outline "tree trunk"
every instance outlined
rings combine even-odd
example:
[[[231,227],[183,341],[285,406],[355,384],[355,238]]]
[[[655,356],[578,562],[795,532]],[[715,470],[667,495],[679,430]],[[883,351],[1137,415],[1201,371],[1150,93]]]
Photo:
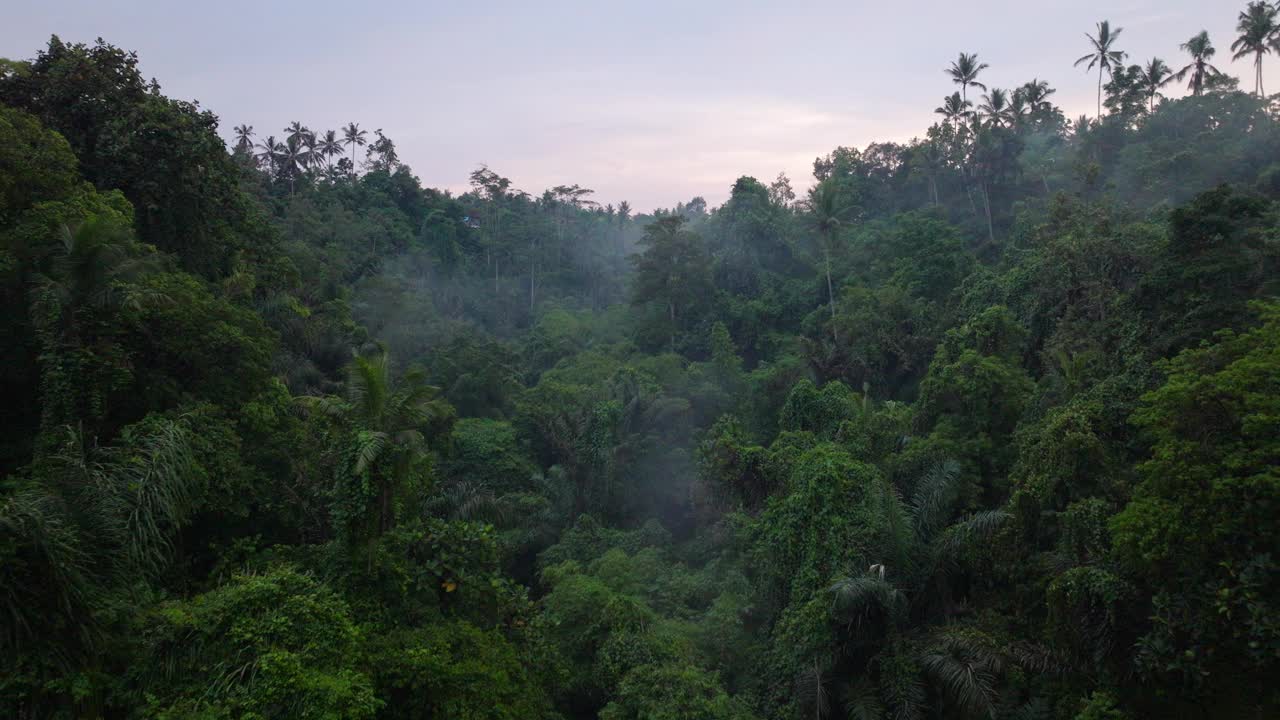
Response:
[[[1103,67],[1100,63],[1099,68],[1099,75],[1097,95],[1097,116],[1100,121],[1101,118],[1101,107],[1102,87]]]
[[[825,274],[829,297],[829,305],[832,321],[833,342],[839,343],[837,326],[836,325],[836,308],[834,300],[834,296],[831,267],[832,268],[830,243],[831,244],[830,234],[828,231],[827,236],[827,241],[824,246],[825,268]]]
[[[669,316],[671,327],[670,344],[671,342],[671,352],[675,354],[676,322],[676,311],[674,302],[669,301]]]
[[[985,179],[982,184],[982,188],[987,222],[989,233],[989,240],[993,245],[995,242],[989,193]]]

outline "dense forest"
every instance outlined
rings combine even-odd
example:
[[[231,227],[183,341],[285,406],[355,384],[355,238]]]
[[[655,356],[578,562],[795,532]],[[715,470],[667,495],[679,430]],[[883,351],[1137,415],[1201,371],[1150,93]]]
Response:
[[[1122,30],[1102,21],[1081,44],[1078,81],[1097,91],[1097,117],[1066,118],[1046,81],[1016,77],[965,52],[938,76],[937,122],[912,142],[836,148],[814,162],[812,183],[740,177],[719,208],[699,198],[645,215],[574,184],[528,194],[494,168],[478,167],[465,194],[423,188],[383,130],[237,127],[225,142],[212,111],[166,96],[125,49],[52,40],[30,60],[0,60],[0,393],[0,715],[12,718],[234,718],[973,719],[1277,718],[1280,710],[1280,274],[1280,96],[1265,95],[1262,58],[1280,46],[1276,8],[1252,1],[1222,54],[1256,62],[1247,83],[1219,71],[1207,33],[1170,45],[1170,59],[1128,64]]]

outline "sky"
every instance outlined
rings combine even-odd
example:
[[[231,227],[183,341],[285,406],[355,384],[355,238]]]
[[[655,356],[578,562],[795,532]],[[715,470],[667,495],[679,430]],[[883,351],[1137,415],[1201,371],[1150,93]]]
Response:
[[[220,116],[224,138],[240,123],[252,124],[259,136],[277,134],[294,119],[319,132],[355,121],[368,130],[380,128],[395,141],[400,157],[427,186],[465,192],[469,173],[483,163],[529,192],[572,183],[594,189],[600,203],[626,200],[641,212],[702,196],[714,206],[724,201],[736,177],[749,174],[767,182],[785,171],[799,190],[810,185],[813,159],[841,146],[910,140],[936,120],[933,111],[954,88],[943,71],[960,51],[975,52],[992,67],[981,76],[991,86],[1014,87],[1034,77],[1050,81],[1068,118],[1095,112],[1096,79],[1071,64],[1090,49],[1085,36],[1103,18],[1124,29],[1117,43],[1135,63],[1159,55],[1177,69],[1187,63],[1177,46],[1202,29],[1208,30],[1218,49],[1215,65],[1253,87],[1250,61],[1229,61],[1236,19],[1246,0],[976,0],[949,2],[691,0],[487,2],[406,2],[117,0],[7,0],[0,32],[0,57],[30,58],[56,33],[65,41],[90,42],[98,37],[139,53],[143,74],[158,79],[166,95],[199,102]],[[1270,57],[1263,71],[1280,90],[1280,61]]]

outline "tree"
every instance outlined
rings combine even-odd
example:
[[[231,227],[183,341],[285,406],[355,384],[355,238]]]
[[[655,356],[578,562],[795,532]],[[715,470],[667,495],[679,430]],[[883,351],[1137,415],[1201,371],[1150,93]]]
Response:
[[[413,478],[421,472],[428,448],[428,433],[437,432],[441,424],[451,420],[453,408],[440,398],[438,389],[426,384],[422,371],[414,369],[394,381],[389,356],[382,348],[375,348],[355,358],[348,367],[344,398],[309,396],[298,399],[305,406],[335,418],[346,428],[348,435],[345,455],[337,469],[339,487],[334,516],[351,540],[368,539],[385,533],[395,524],[398,499]]]
[[[279,149],[277,155],[277,161],[280,171],[288,175],[290,190],[290,194],[294,193],[296,179],[310,164],[312,157],[311,151],[300,141],[305,141],[305,136],[291,137]]]
[[[835,324],[836,312],[832,274],[832,257],[837,236],[842,224],[854,208],[843,202],[836,182],[831,178],[814,186],[810,192],[807,206],[814,229],[818,232],[823,253],[824,271],[828,293],[828,302],[831,315],[833,340],[839,343],[838,330]]]
[[[343,130],[343,144],[351,147],[351,160],[354,172],[356,158],[355,152],[357,147],[361,147],[367,144],[367,131],[360,129],[357,123],[351,122]]]
[[[1020,89],[1033,114],[1040,114],[1046,112],[1051,106],[1048,98],[1057,92],[1046,81],[1034,79],[1024,84]]]
[[[967,87],[974,86],[986,91],[987,87],[977,80],[982,71],[988,68],[989,64],[979,63],[977,54],[968,54],[962,52],[946,71],[950,76],[955,84],[961,85],[962,89],[961,94],[963,100],[967,101]]]
[[[333,158],[342,153],[342,144],[335,130],[327,130],[317,146],[317,151],[327,159],[328,171],[330,175],[332,174]]]
[[[984,113],[991,124],[998,127],[1010,122],[1009,93],[999,88],[993,88],[989,93],[983,95],[983,103],[978,109]]]
[[[636,271],[633,283],[633,303],[658,302],[667,310],[672,351],[675,351],[677,333],[688,326],[700,304],[706,303],[711,296],[710,259],[700,237],[684,228],[686,221],[683,216],[669,215],[658,219],[645,228],[645,235],[639,242],[645,248],[642,254],[632,256]]]
[[[1102,108],[1102,89],[1104,72],[1109,74],[1122,63],[1126,53],[1113,49],[1114,42],[1122,32],[1123,28],[1116,28],[1113,32],[1108,20],[1098,22],[1096,36],[1085,34],[1093,46],[1093,51],[1077,60],[1074,64],[1077,67],[1088,61],[1086,71],[1098,66],[1098,88],[1097,115],[1101,118]]]
[[[1200,96],[1209,80],[1223,74],[1209,62],[1216,53],[1207,31],[1202,31],[1180,45],[1181,49],[1190,54],[1192,61],[1172,76],[1180,82],[1190,76],[1188,86],[1192,91],[1194,96]]]
[[[241,124],[233,129],[237,139],[236,148],[243,151],[250,151],[253,147],[252,137],[254,136],[254,127],[245,124]]]
[[[257,158],[260,165],[266,168],[267,172],[274,178],[276,175],[281,156],[284,151],[284,146],[276,140],[275,136],[268,136],[261,142],[254,146],[258,151]]]
[[[1160,90],[1173,81],[1173,72],[1161,58],[1153,58],[1141,69],[1140,84],[1148,98],[1149,104],[1149,112],[1154,112],[1154,105],[1156,98],[1160,96]]]
[[[945,98],[943,105],[936,109],[935,113],[943,116],[945,121],[954,125],[957,130],[960,126],[971,114],[970,109],[973,103],[963,99],[961,93],[957,92]]]
[[[871,495],[872,516],[879,534],[867,568],[845,568],[851,572],[830,583],[831,612],[847,656],[867,658],[862,668],[851,668],[853,674],[874,678],[882,688],[869,687],[869,692],[849,694],[848,701],[854,707],[862,697],[884,695],[899,717],[910,715],[913,703],[885,691],[894,680],[887,668],[889,657],[910,647],[922,675],[936,682],[939,702],[952,704],[967,716],[990,716],[996,702],[994,685],[1003,664],[1002,653],[970,633],[956,632],[955,626],[930,632],[925,642],[906,646],[900,640],[910,632],[910,618],[935,616],[946,620],[955,611],[957,599],[952,584],[962,567],[964,554],[986,542],[1010,517],[1002,511],[981,511],[957,518],[961,498],[962,474],[959,464],[943,460],[932,465],[917,478],[896,487],[884,482]]]
[[[297,121],[293,121],[284,129],[286,142],[293,142],[299,145],[303,145],[307,137],[312,136],[311,132],[308,128]]]
[[[1265,97],[1263,86],[1263,57],[1280,44],[1280,27],[1277,23],[1277,16],[1280,11],[1269,3],[1262,0],[1256,0],[1248,5],[1246,10],[1239,14],[1237,30],[1240,34],[1230,48],[1235,52],[1232,60],[1238,60],[1249,55],[1254,55],[1255,75],[1255,91],[1260,99]]]
[[[1254,303],[1261,322],[1245,332],[1223,331],[1213,341],[1183,352],[1161,366],[1168,380],[1145,397],[1131,419],[1153,440],[1149,458],[1138,467],[1141,478],[1124,510],[1109,521],[1117,557],[1153,596],[1152,622],[1138,645],[1136,664],[1140,673],[1190,701],[1243,717],[1260,712],[1276,694],[1245,690],[1262,687],[1277,669],[1280,626],[1275,621],[1280,580],[1276,564],[1280,535],[1272,517],[1280,501],[1280,377],[1276,365],[1280,352],[1280,307],[1273,303]]]

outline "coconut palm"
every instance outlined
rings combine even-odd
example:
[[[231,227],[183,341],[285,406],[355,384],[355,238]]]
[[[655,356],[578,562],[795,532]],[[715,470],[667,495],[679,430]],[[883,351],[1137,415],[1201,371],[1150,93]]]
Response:
[[[832,324],[833,339],[838,342],[838,331],[835,324],[836,312],[832,274],[832,257],[836,236],[842,224],[852,211],[852,206],[842,202],[838,188],[832,180],[826,180],[811,188],[807,205],[811,215],[812,225],[820,234],[824,263],[824,267]]]
[[[983,95],[983,104],[979,106],[979,110],[985,115],[991,125],[998,127],[1002,126],[1010,120],[1009,113],[1009,95],[1004,89],[994,88],[988,93]]]
[[[367,131],[360,129],[357,123],[351,122],[343,130],[344,136],[342,142],[351,148],[352,169],[355,169],[356,153],[356,148],[361,147],[367,144]]]
[[[988,64],[978,62],[978,54],[968,54],[962,52],[946,71],[951,77],[953,82],[961,86],[962,99],[967,101],[967,87],[972,86],[979,88],[985,91],[987,87],[977,80],[982,71],[988,68]]]
[[[942,115],[948,123],[953,124],[957,129],[962,122],[969,117],[971,111],[972,103],[963,99],[961,93],[957,92],[945,98],[943,105],[935,109],[935,113]]]
[[[1154,104],[1156,99],[1160,94],[1161,89],[1173,81],[1172,71],[1161,58],[1152,58],[1142,69],[1139,81],[1144,91],[1149,97],[1149,111],[1154,113]]]
[[[318,145],[318,139],[314,133],[309,131],[301,138],[301,144],[303,148],[303,165],[308,168],[319,164],[320,155],[317,149]]]
[[[297,138],[291,137],[284,143],[277,155],[280,171],[289,175],[290,193],[294,192],[295,179],[309,164],[312,156],[310,151],[299,141],[305,139],[305,135]]]
[[[1202,31],[1181,45],[1180,48],[1192,56],[1192,61],[1172,76],[1179,82],[1190,76],[1188,87],[1196,97],[1201,95],[1207,79],[1223,74],[1209,62],[1216,53],[1207,31]]]
[[[254,135],[254,127],[244,124],[235,127],[234,130],[237,140],[237,149],[248,151],[253,147],[252,139]]]
[[[1096,36],[1085,34],[1093,46],[1093,51],[1078,59],[1074,65],[1078,67],[1088,61],[1087,70],[1091,71],[1096,65],[1098,69],[1097,114],[1101,118],[1103,76],[1105,72],[1109,74],[1122,63],[1125,56],[1124,52],[1112,48],[1124,28],[1117,28],[1113,31],[1108,21],[1104,20],[1098,23]]]
[[[333,157],[342,154],[342,143],[335,130],[327,130],[319,141],[317,149],[319,153],[325,157],[327,161],[328,171],[332,174],[332,169]]]
[[[291,141],[301,144],[306,137],[311,134],[310,130],[299,122],[295,121],[288,125],[284,130],[285,134],[286,142]]]
[[[1260,98],[1264,96],[1263,83],[1263,57],[1275,48],[1280,47],[1280,28],[1277,24],[1278,9],[1263,1],[1251,2],[1239,15],[1237,29],[1240,34],[1230,48],[1235,52],[1232,60],[1238,60],[1250,55],[1254,55],[1255,75],[1255,91]]]
[[[1033,78],[1033,80],[1026,83],[1019,89],[1028,105],[1029,111],[1033,114],[1039,114],[1048,110],[1051,106],[1048,97],[1056,93],[1055,89],[1051,88],[1048,82]]]
[[[1005,114],[1011,126],[1020,127],[1032,111],[1032,106],[1027,100],[1027,94],[1023,93],[1023,88],[1020,87],[1009,96],[1009,109]]]
[[[258,151],[256,156],[260,165],[264,166],[273,177],[275,175],[280,155],[283,150],[283,145],[276,140],[275,136],[267,136],[263,141],[254,146]]]

